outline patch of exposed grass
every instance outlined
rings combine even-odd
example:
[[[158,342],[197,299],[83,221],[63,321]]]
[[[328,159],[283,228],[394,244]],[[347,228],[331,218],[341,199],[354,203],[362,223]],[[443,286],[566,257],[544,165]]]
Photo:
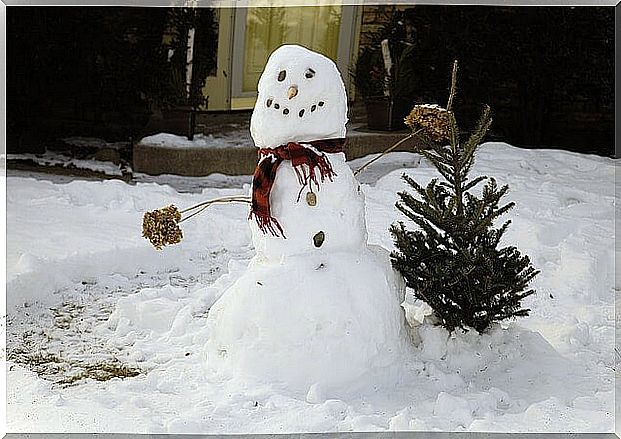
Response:
[[[97,361],[92,363],[62,358],[56,354],[45,352],[40,352],[32,353],[21,350],[14,350],[9,355],[9,360],[13,361],[26,367],[45,379],[49,379],[56,384],[63,386],[69,386],[88,379],[92,379],[98,381],[107,381],[117,378],[123,379],[137,376],[143,372],[140,368],[124,364],[116,358],[103,361]]]
[[[137,376],[141,373],[141,369],[127,365],[121,363],[117,360],[109,362],[98,362],[90,364],[77,365],[82,369],[79,373],[68,376],[57,382],[57,384],[66,385],[71,385],[83,380],[92,379],[99,381],[107,381],[116,378],[129,378]]]

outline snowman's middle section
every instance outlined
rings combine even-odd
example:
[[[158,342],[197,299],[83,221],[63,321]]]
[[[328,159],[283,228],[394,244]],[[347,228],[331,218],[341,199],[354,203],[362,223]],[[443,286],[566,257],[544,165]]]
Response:
[[[358,251],[365,246],[367,238],[365,222],[364,198],[359,185],[345,161],[345,155],[340,153],[326,155],[336,175],[331,180],[327,178],[317,186],[311,182],[302,188],[297,175],[290,161],[285,161],[279,166],[270,195],[271,212],[283,229],[285,238],[262,232],[253,220],[251,222],[253,241],[258,257],[270,260],[279,260],[283,257],[304,254],[329,253],[347,251]]]

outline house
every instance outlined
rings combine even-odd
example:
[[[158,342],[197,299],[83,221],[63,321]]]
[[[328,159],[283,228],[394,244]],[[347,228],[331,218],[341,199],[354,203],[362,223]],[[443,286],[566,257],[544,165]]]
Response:
[[[300,44],[333,58],[342,73],[350,101],[361,109],[370,96],[354,86],[351,74],[364,53],[379,51],[380,38],[390,38],[393,43],[410,48],[407,60],[393,52],[395,64],[408,67],[407,72],[397,75],[408,88],[408,93],[398,93],[406,108],[417,102],[445,103],[451,66],[455,58],[460,62],[458,104],[460,125],[465,130],[474,124],[483,102],[490,105],[495,116],[489,138],[526,147],[559,147],[589,153],[614,156],[614,7],[531,7],[388,4],[342,4],[317,0],[317,6],[269,7],[266,0],[241,0],[212,9],[206,18],[210,43],[195,55],[210,57],[198,87],[209,100],[200,109],[209,113],[252,109],[255,100],[257,80],[272,49],[286,43]],[[170,71],[170,58],[166,59],[166,32],[171,29],[172,8],[80,7],[10,7],[7,11],[7,141],[10,152],[37,148],[60,136],[91,136],[114,140],[129,140],[166,129],[153,121],[166,107],[185,107],[185,75]],[[185,41],[176,40],[176,59],[185,64]],[[385,78],[383,62],[377,66],[380,82]]]

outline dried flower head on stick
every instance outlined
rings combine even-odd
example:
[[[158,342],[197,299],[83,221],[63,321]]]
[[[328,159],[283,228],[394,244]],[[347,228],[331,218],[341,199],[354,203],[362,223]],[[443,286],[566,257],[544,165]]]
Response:
[[[142,236],[150,241],[153,246],[159,251],[165,246],[179,243],[183,238],[183,233],[178,224],[192,217],[199,214],[213,204],[222,203],[251,203],[250,197],[240,196],[231,196],[218,198],[206,201],[190,207],[181,211],[173,204],[163,208],[152,211],[146,212],[143,217]]]
[[[420,105],[415,105],[409,114],[405,119],[404,123],[413,130],[419,130],[425,134],[431,139],[436,142],[441,142],[449,139],[450,133],[450,111],[435,104],[422,104]]]
[[[178,224],[181,219],[181,215],[177,207],[172,204],[163,208],[145,213],[143,217],[142,236],[148,239],[155,248],[159,250],[164,246],[178,243],[183,239],[183,234]]]

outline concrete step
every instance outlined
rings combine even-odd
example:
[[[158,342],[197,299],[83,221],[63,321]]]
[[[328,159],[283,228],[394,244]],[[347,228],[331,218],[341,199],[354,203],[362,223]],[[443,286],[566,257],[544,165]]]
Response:
[[[257,151],[247,133],[240,132],[240,145],[232,147],[183,147],[149,143],[141,141],[134,146],[132,163],[134,171],[152,175],[171,174],[186,176],[204,176],[214,173],[219,173],[227,175],[247,175],[253,173],[257,162]],[[408,131],[390,132],[384,132],[365,130],[363,126],[348,128],[346,157],[350,160],[383,151],[407,135]],[[419,146],[415,139],[410,139],[398,148],[397,151],[412,151]]]

